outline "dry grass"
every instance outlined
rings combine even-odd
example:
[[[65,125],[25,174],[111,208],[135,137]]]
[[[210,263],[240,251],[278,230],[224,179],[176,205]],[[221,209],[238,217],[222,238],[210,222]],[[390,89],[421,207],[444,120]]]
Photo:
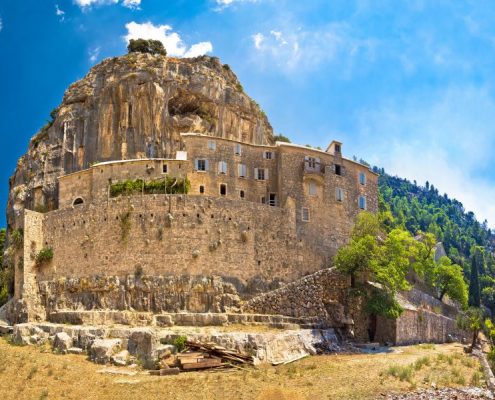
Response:
[[[370,399],[391,391],[403,391],[416,387],[429,386],[433,381],[439,386],[457,386],[465,384],[481,384],[478,361],[465,356],[460,345],[450,344],[424,348],[419,346],[401,347],[398,352],[369,355],[335,355],[310,357],[285,366],[218,372],[184,373],[177,376],[155,377],[140,373],[135,376],[115,376],[97,373],[102,367],[85,360],[85,356],[52,354],[45,348],[12,346],[4,339],[0,339],[0,396],[1,400],[44,399],[127,399],[232,399],[269,400]],[[405,378],[401,379],[401,368],[407,370]],[[389,369],[397,367],[397,375]]]

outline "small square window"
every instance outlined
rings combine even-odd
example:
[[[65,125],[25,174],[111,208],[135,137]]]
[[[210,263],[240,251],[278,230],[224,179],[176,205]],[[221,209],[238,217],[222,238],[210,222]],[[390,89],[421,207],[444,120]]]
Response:
[[[271,151],[265,151],[264,154],[264,158],[270,160],[272,159],[273,155]]]
[[[168,166],[167,164],[163,164],[162,167],[162,173],[168,173]]]
[[[366,185],[366,176],[364,172],[360,172],[359,175],[359,183],[362,185]]]
[[[199,189],[200,194],[204,194],[205,190],[205,188],[202,184],[201,186],[200,184]]]
[[[227,193],[227,186],[224,184],[220,184],[220,195],[225,196]]]
[[[244,190],[240,190],[240,198],[245,198],[245,194]]]
[[[208,143],[208,148],[211,150],[216,150],[216,142],[212,140],[209,140]]]
[[[343,189],[339,188],[336,188],[336,201],[341,202],[344,200],[344,193]]]
[[[310,213],[309,208],[302,208],[301,213],[301,218],[303,222],[309,222],[310,218]]]
[[[264,204],[266,203],[266,199],[263,195],[261,198],[261,203]]]
[[[365,210],[366,210],[367,206],[366,201],[366,197],[362,196],[359,196],[358,202],[359,206],[360,209]]]
[[[317,196],[317,187],[316,183],[312,182],[310,182],[309,185],[309,195],[312,196]]]
[[[342,175],[342,169],[341,165],[337,164],[335,164],[335,174],[338,175]]]
[[[235,156],[236,155],[241,155],[242,151],[242,149],[241,144],[237,143],[236,142],[234,149]]]

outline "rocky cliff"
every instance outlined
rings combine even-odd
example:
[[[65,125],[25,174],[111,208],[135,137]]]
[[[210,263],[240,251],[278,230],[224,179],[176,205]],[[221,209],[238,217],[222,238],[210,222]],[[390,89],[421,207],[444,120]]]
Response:
[[[227,65],[222,65],[217,58],[204,56],[191,59],[179,59],[145,54],[133,53],[105,60],[91,69],[83,79],[71,85],[66,92],[61,105],[52,114],[52,120],[31,139],[27,153],[19,159],[16,170],[10,181],[10,192],[7,210],[8,227],[14,227],[23,208],[50,210],[57,207],[57,192],[56,177],[89,167],[91,163],[111,160],[150,157],[173,157],[181,147],[180,132],[196,132],[258,144],[272,143],[272,129],[265,115],[256,103],[246,95],[236,76]]]

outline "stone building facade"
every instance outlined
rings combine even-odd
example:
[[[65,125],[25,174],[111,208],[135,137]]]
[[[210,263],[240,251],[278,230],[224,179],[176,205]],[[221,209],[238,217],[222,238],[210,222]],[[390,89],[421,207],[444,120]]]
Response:
[[[107,308],[178,312],[182,309],[224,312],[256,296],[331,266],[331,258],[339,247],[346,243],[356,215],[362,210],[377,211],[377,176],[365,166],[342,157],[341,144],[334,141],[325,151],[279,142],[272,146],[258,145],[198,134],[182,134],[183,146],[173,159],[151,159],[121,160],[99,163],[81,171],[58,177],[58,209],[42,214],[26,209],[24,219],[24,249],[17,255],[24,263],[16,263],[15,297],[29,301],[28,319],[49,319],[50,313],[66,309],[102,309]],[[189,193],[136,193],[111,197],[110,185],[135,179],[158,182],[167,178],[189,180]],[[54,254],[49,261],[39,262],[36,256],[44,249],[50,249]],[[172,276],[183,277],[186,283],[162,283]],[[217,284],[210,285],[212,276]]]

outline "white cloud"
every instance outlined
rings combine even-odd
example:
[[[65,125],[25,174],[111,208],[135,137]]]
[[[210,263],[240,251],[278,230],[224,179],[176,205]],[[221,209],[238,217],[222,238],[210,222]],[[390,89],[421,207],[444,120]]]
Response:
[[[368,61],[373,58],[377,42],[369,39],[364,40],[354,37],[348,25],[341,23],[333,23],[317,30],[308,30],[289,25],[284,29],[272,29],[267,33],[259,32],[251,36],[255,53],[252,60],[261,66],[275,67],[287,73],[299,72],[318,68],[322,64],[337,61],[341,64],[345,63],[352,64],[354,58],[364,56]],[[350,73],[350,65],[346,65],[345,70]]]
[[[65,20],[65,12],[59,8],[58,4],[55,4],[55,10],[56,16],[58,16],[61,22]]]
[[[132,9],[138,9],[140,8],[141,0],[124,0],[122,4],[126,7]]]
[[[125,41],[128,42],[132,39],[137,39],[141,38],[146,39],[152,39],[161,41],[165,47],[168,55],[180,57],[194,57],[206,54],[207,53],[212,52],[213,48],[211,42],[202,42],[194,44],[189,48],[184,44],[180,36],[177,32],[173,32],[172,27],[168,25],[154,25],[150,22],[140,24],[133,21],[125,25],[128,33],[124,37]]]
[[[235,4],[244,3],[255,3],[259,1],[260,0],[216,0],[216,3],[218,7],[217,10],[221,11],[223,9],[227,7],[231,6]]]
[[[495,113],[495,101],[486,89],[475,87],[454,87],[436,93],[414,97],[408,100],[390,102],[378,106],[373,110],[366,110],[360,113],[357,134],[349,138],[348,142],[354,150],[364,155],[373,164],[384,167],[388,173],[418,181],[421,185],[428,181],[436,187],[440,193],[446,193],[452,198],[456,198],[464,204],[466,211],[474,211],[479,220],[487,219],[491,227],[495,227],[495,189],[490,176],[493,169],[493,154],[495,150],[495,127],[492,120]]]
[[[264,39],[264,35],[260,33],[256,33],[256,34],[252,36],[254,43],[255,48],[257,49],[261,49],[261,45]]]
[[[89,59],[91,63],[95,63],[97,60],[99,56],[101,49],[100,45],[89,50],[88,55],[89,55]]]
[[[125,7],[132,9],[140,9],[141,0],[121,0],[123,1],[117,0],[74,0],[74,3],[80,7],[85,10],[93,6],[110,5],[120,4]]]

